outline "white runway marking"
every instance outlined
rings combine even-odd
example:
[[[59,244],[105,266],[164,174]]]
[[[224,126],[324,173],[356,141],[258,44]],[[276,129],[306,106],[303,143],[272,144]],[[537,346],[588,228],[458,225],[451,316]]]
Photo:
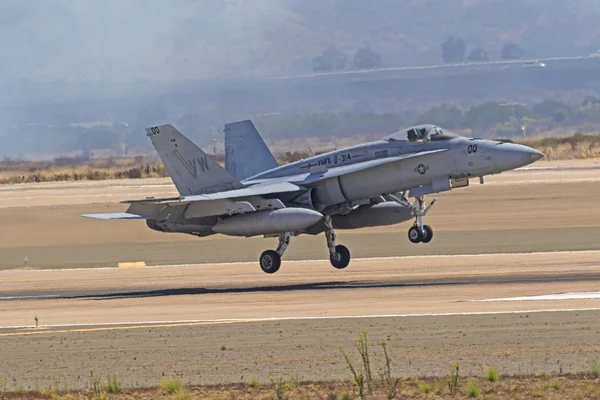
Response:
[[[600,299],[600,292],[570,292],[568,293],[563,293],[542,295],[524,296],[517,297],[499,298],[490,299],[474,300],[469,300],[469,302],[501,302],[524,301],[556,300],[570,300],[593,299]]]
[[[563,255],[577,255],[594,254],[600,256],[600,250],[577,250],[575,251],[534,252],[508,253],[491,253],[469,254],[431,255],[394,256],[382,257],[377,257],[355,258],[351,261],[357,262],[362,261],[410,260],[413,259],[437,259],[460,258],[495,257],[511,257],[534,256]],[[229,262],[213,263],[178,264],[166,265],[154,265],[138,268],[137,271],[141,271],[151,268],[165,268],[188,267],[241,265],[255,265],[258,261],[252,261]],[[46,272],[62,272],[85,271],[108,270],[116,270],[119,268],[115,267],[66,268],[62,269],[12,269],[0,270],[0,274],[4,273],[25,272],[37,273]],[[300,260],[285,260],[286,262],[305,263],[329,262],[329,259],[322,259]]]
[[[66,182],[44,183],[28,183],[12,185],[13,186],[0,187],[0,192],[5,191],[18,191],[23,190],[27,191],[34,190],[63,190],[87,188],[96,189],[110,189],[133,188],[171,188],[175,191],[175,187],[170,182],[153,184],[149,183],[131,184],[100,184],[99,181],[90,181],[88,184],[80,181],[76,182]]]
[[[566,178],[564,179],[560,178],[554,179],[532,180],[507,181],[503,182],[488,182],[485,184],[492,185],[509,185],[532,184],[547,184],[552,183],[556,184],[569,183],[575,183],[596,182],[600,181],[600,178],[593,177],[595,178]]]
[[[140,196],[140,193],[119,193],[109,194],[103,193],[101,194],[77,194],[66,196],[57,196],[59,195],[51,196],[37,196],[18,197],[0,198],[0,201],[29,200],[50,199],[58,199],[81,198],[87,198],[110,197],[133,196]],[[170,191],[166,192],[158,192],[159,194],[166,193],[173,193]]]
[[[492,315],[517,314],[561,312],[571,312],[600,311],[600,308],[566,308],[562,309],[537,309],[517,311],[463,312],[433,313],[397,314],[348,315],[314,316],[247,318],[219,319],[177,320],[130,321],[126,322],[90,323],[57,324],[45,325],[40,325],[39,328],[49,329],[50,328],[61,328],[70,327],[74,328],[83,327],[99,327],[148,325],[149,326],[161,324],[173,324],[185,326],[187,324],[200,324],[239,323],[275,322],[288,321],[343,319],[395,318],[426,317],[465,316]],[[32,329],[32,325],[28,326],[0,326],[0,329]]]

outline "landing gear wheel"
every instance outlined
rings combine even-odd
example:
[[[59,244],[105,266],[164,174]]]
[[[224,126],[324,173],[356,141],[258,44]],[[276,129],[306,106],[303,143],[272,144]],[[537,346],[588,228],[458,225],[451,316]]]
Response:
[[[410,228],[408,232],[408,236],[409,240],[413,243],[418,243],[422,241],[423,239],[423,235],[420,230],[418,226],[415,225]]]
[[[330,257],[330,261],[333,267],[337,269],[342,269],[346,268],[349,264],[351,256],[349,250],[345,246],[341,245],[335,245],[335,256]]]
[[[271,250],[265,250],[261,255],[259,260],[260,266],[263,272],[267,273],[272,274],[278,271],[280,267],[281,263],[281,258],[279,254],[275,251]]]
[[[433,232],[432,228],[428,225],[423,225],[423,232],[421,242],[424,243],[428,243],[432,240],[433,236]]]

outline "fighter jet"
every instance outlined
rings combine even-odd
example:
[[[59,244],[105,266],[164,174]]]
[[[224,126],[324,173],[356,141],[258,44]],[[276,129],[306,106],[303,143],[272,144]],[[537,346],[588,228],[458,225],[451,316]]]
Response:
[[[122,201],[129,206],[125,213],[85,214],[81,216],[99,219],[144,219],[149,228],[157,231],[183,233],[203,237],[218,234],[245,237],[259,236],[280,238],[277,249],[264,251],[258,259],[262,271],[271,274],[279,270],[282,257],[292,238],[302,234],[317,235],[324,232],[332,266],[338,269],[346,268],[350,262],[350,251],[336,241],[335,229],[353,229],[394,224],[415,219],[407,235],[411,243],[429,243],[433,237],[433,229],[424,223],[424,218],[435,201],[425,204],[426,195],[468,186],[470,178],[479,178],[482,184],[484,176],[522,167],[542,158],[544,154],[530,147],[506,142],[464,137],[435,125],[421,125],[402,130],[376,141],[318,155],[280,166],[250,120],[225,124],[226,155],[225,169],[170,124],[147,128],[146,133],[162,160],[179,193],[177,198],[150,198]]]

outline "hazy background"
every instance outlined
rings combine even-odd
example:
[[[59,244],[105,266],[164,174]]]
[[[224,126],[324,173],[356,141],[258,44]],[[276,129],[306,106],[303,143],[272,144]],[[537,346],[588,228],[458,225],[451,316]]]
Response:
[[[586,78],[588,82],[555,83],[576,78],[578,65],[561,66],[562,75],[546,75],[546,80],[528,88],[539,76],[493,70],[484,79],[478,71],[464,70],[465,76],[411,75],[393,76],[365,75],[359,79],[302,78],[274,81],[267,78],[328,71],[446,64],[454,62],[502,60],[505,46],[513,43],[521,52],[514,59],[585,56],[600,49],[600,2],[596,0],[143,0],[1,0],[0,5],[0,124],[0,155],[38,157],[106,147],[121,151],[148,144],[142,127],[170,121],[205,147],[219,137],[224,122],[240,118],[256,118],[270,140],[290,133],[284,118],[310,118],[315,113],[342,113],[357,116],[386,114],[386,122],[360,127],[367,134],[384,134],[414,121],[422,112],[444,103],[467,107],[496,99],[525,102],[542,101],[564,94],[560,100],[578,107],[585,98],[595,94],[595,74]],[[441,45],[450,35],[462,41],[461,60],[444,59]],[[279,125],[267,126],[264,115],[277,115]],[[316,123],[310,122],[295,127],[308,131]],[[408,88],[416,95],[405,98],[399,94]],[[584,75],[595,73],[596,64],[586,67]],[[367,49],[361,65],[356,52]],[[317,134],[332,134],[325,125]],[[503,83],[487,88],[502,75]],[[486,88],[478,92],[469,92],[473,87]],[[475,49],[484,50],[471,59]],[[501,92],[510,87],[511,95]],[[463,80],[458,91],[454,85]]]

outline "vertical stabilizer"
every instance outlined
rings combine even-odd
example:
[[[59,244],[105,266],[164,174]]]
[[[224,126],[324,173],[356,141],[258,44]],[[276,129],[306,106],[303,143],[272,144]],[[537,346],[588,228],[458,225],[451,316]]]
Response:
[[[265,171],[278,167],[278,164],[254,125],[250,120],[246,120],[225,124],[225,163],[227,171],[240,181]]]
[[[234,178],[213,159],[171,125],[168,124],[145,129],[164,164],[179,193],[184,196],[211,193],[235,189],[242,187],[239,181]]]

